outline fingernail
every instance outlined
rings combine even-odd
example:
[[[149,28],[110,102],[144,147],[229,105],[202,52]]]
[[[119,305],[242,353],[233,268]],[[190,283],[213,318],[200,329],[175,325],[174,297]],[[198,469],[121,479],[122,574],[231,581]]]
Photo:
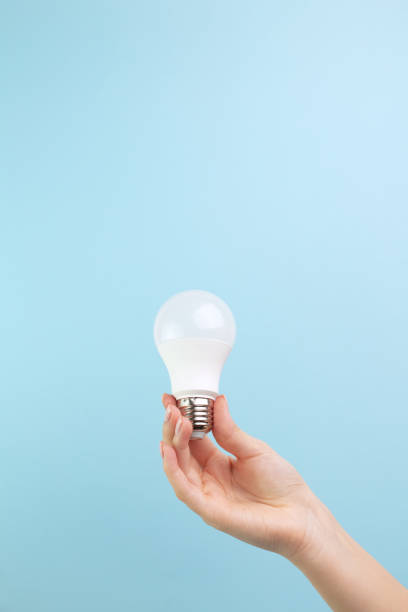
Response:
[[[160,441],[160,454],[163,459],[164,456],[163,447],[163,443],[164,442]]]
[[[164,422],[168,422],[171,416],[171,409],[169,405],[166,409],[165,413]]]
[[[183,423],[182,417],[179,417],[176,424],[175,430],[175,434],[178,435],[180,432],[182,425],[182,421]]]

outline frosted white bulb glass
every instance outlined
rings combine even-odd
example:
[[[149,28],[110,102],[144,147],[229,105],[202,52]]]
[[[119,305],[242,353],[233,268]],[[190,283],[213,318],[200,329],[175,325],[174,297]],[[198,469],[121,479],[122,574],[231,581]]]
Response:
[[[211,427],[213,401],[218,394],[221,371],[235,340],[236,328],[233,314],[225,302],[209,291],[193,290],[176,294],[163,304],[156,317],[154,328],[154,337],[159,352],[168,370],[173,394],[186,415],[193,421],[193,438],[202,437]]]

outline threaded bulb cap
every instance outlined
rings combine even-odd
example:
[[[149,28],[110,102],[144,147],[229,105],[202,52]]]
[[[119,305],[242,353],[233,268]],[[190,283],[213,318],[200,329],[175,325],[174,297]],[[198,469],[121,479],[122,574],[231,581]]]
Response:
[[[193,426],[192,433],[190,439],[192,440],[204,438],[205,434],[211,431],[213,422],[213,414],[214,400],[208,397],[196,396],[184,397],[177,400],[177,405],[184,417],[188,418],[191,422]]]

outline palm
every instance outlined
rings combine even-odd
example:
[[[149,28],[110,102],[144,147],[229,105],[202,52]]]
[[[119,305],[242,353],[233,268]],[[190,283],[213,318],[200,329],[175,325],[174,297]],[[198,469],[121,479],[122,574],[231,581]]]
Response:
[[[289,496],[291,487],[295,486],[300,481],[300,477],[294,469],[281,458],[274,455],[273,450],[245,459],[233,458],[221,453],[216,452],[203,467],[193,457],[188,475],[191,480],[200,484],[204,493],[212,497],[217,496],[228,501],[238,502],[263,503],[273,506],[277,506]]]
[[[175,406],[170,421],[164,425],[163,436],[166,443],[171,442],[175,449],[179,471],[177,483],[167,474],[178,496],[210,524],[247,542],[291,555],[302,534],[295,508],[306,496],[307,488],[297,471],[266,444],[241,432],[233,423],[228,413],[219,405],[215,415],[214,433],[217,440],[229,451],[239,456],[235,458],[221,452],[208,438],[188,444],[192,426],[186,421],[178,434],[174,435],[174,426],[179,414]],[[286,551],[281,551],[281,541],[285,542]],[[184,489],[183,493],[178,493],[179,486]]]

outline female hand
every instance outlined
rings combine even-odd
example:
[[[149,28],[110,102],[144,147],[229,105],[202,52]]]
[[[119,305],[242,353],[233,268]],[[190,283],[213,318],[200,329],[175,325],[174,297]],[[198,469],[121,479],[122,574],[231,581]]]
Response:
[[[166,409],[161,448],[165,473],[178,498],[203,518],[206,523],[249,543],[281,554],[292,559],[311,543],[316,523],[315,517],[319,510],[319,501],[313,494],[296,470],[263,441],[254,438],[240,430],[231,417],[225,397],[221,395],[215,400],[213,434],[218,444],[234,457],[225,454],[208,438],[190,441],[192,426],[189,420],[181,415],[173,396],[165,394],[162,401]]]
[[[206,523],[249,543],[284,555],[303,572],[335,612],[402,612],[408,610],[408,591],[371,556],[348,535],[325,506],[312,492],[294,468],[265,443],[241,431],[231,418],[225,398],[221,396],[215,401],[213,434],[219,445],[234,456],[226,455],[208,439],[189,441],[192,424],[182,416],[173,397],[165,394],[163,400],[166,410],[161,449],[165,472],[178,498],[203,518]]]

